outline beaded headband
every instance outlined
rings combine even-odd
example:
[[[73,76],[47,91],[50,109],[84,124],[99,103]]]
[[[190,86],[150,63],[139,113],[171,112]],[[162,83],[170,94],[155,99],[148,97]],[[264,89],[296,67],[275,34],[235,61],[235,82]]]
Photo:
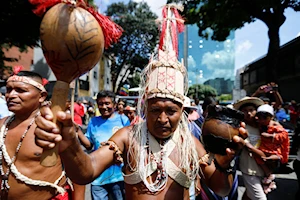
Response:
[[[14,75],[10,77],[9,77],[7,81],[8,82],[12,81],[13,82],[22,82],[28,84],[29,84],[35,87],[43,92],[47,92],[46,91],[43,85],[37,82],[30,78],[25,76],[20,76]]]
[[[186,91],[186,70],[183,64],[177,60],[178,52],[178,43],[177,32],[182,32],[184,28],[183,21],[177,10],[181,8],[174,4],[167,4],[163,9],[163,13],[162,28],[158,53],[158,59],[151,59],[150,62],[146,68],[148,72],[146,83],[147,86],[146,91],[146,99],[157,98],[168,98],[183,104]]]

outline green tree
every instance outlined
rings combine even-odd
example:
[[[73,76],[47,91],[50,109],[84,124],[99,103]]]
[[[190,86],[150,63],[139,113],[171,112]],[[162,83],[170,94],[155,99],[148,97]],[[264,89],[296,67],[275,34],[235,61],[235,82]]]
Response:
[[[199,35],[206,38],[210,37],[214,40],[223,41],[227,38],[230,33],[230,31],[238,29],[244,26],[244,24],[253,22],[258,19],[265,23],[268,28],[269,44],[267,56],[267,75],[266,77],[268,82],[274,81],[277,82],[277,78],[278,58],[277,54],[280,47],[279,29],[286,20],[284,13],[285,9],[290,8],[296,11],[300,11],[300,0],[220,0],[183,0],[182,2],[185,8],[183,14],[186,19],[188,24],[196,24],[199,28]]]
[[[232,100],[232,95],[230,94],[220,94],[222,95],[218,96],[218,100],[223,101]]]
[[[2,50],[11,48],[13,46],[19,47],[22,51],[26,50],[27,46],[33,47],[37,45],[37,42],[39,38],[39,29],[41,18],[37,17],[32,11],[33,7],[31,5],[28,1],[20,0],[12,0],[6,1],[1,2],[0,11],[0,25],[1,29],[0,36],[0,67],[3,68],[4,66],[4,61],[15,61],[15,58],[6,58]]]
[[[115,22],[121,26],[124,30],[123,34],[118,43],[113,45],[112,47],[107,50],[107,52],[115,57],[115,61],[112,63],[112,67],[111,69],[112,73],[113,91],[119,91],[119,89],[125,82],[126,74],[128,70],[132,74],[135,70],[137,68],[143,69],[145,65],[149,62],[149,59],[157,43],[158,35],[158,27],[155,22],[157,16],[152,12],[150,10],[149,6],[144,2],[136,3],[138,2],[129,1],[127,5],[122,2],[116,3],[111,4],[107,9],[106,14],[112,18]],[[117,85],[117,78],[121,78],[121,82]],[[121,74],[121,71],[125,69],[126,72]]]
[[[133,72],[132,76],[126,80],[125,84],[129,84],[130,86],[130,88],[134,88],[139,86],[140,82],[141,75],[141,71],[137,70],[134,72]]]
[[[9,58],[5,57],[3,50],[7,50],[14,46],[19,47],[21,52],[26,51],[27,47],[34,47],[38,45],[39,35],[40,34],[39,29],[42,18],[35,15],[32,11],[34,7],[30,4],[28,0],[10,0],[6,1],[2,1],[0,8],[0,25],[1,29],[0,34],[0,71],[7,67],[12,67],[10,66],[4,66],[4,61],[12,62],[13,61],[18,61],[18,58]],[[92,6],[93,4],[93,0],[87,0]]]
[[[188,96],[194,98],[199,98],[201,100],[209,96],[217,96],[217,90],[209,85],[197,84],[193,84],[195,85],[190,86],[188,92]]]

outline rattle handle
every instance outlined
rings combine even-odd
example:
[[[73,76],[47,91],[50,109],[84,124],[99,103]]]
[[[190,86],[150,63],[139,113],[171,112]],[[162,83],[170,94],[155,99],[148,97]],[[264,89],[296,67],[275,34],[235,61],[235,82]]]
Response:
[[[51,109],[53,113],[53,122],[57,124],[60,128],[61,127],[61,123],[57,121],[57,117],[56,116],[58,111],[65,111],[66,99],[67,101],[69,90],[69,83],[61,81],[57,81],[54,86],[51,100],[52,104]],[[40,162],[41,165],[47,167],[55,166],[58,158],[58,145],[56,145],[53,149],[45,150],[43,151]]]

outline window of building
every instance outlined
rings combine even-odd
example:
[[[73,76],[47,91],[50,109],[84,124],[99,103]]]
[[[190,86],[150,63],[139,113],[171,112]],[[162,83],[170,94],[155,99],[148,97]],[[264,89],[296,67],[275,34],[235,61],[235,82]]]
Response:
[[[242,75],[243,85],[244,86],[245,86],[249,84],[249,73],[246,73]]]
[[[250,84],[256,83],[256,81],[257,75],[256,77],[257,71],[255,70],[253,71],[251,71],[250,74]]]
[[[89,88],[89,82],[88,81],[80,80],[79,81],[79,88],[83,90],[87,90],[88,92]]]

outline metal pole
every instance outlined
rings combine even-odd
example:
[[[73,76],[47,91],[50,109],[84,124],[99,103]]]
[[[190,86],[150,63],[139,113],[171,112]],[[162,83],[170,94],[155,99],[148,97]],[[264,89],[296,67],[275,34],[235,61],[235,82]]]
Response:
[[[183,44],[184,48],[183,46],[184,50],[183,54],[184,60],[184,64],[188,72],[188,59],[187,61],[188,57],[188,25],[185,25],[184,35],[184,39],[182,40],[184,40]]]

